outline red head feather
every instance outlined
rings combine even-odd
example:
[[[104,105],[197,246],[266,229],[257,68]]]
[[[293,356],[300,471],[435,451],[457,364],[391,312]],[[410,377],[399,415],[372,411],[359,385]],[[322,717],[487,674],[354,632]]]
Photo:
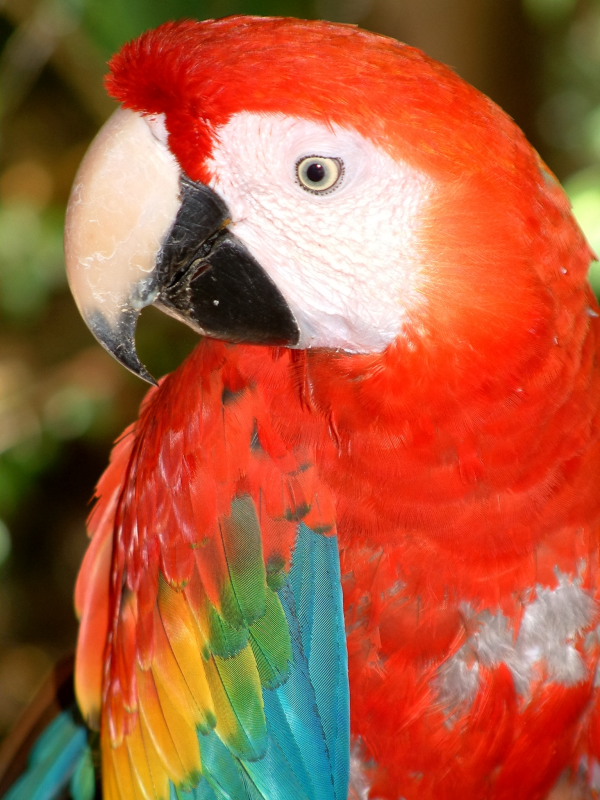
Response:
[[[127,107],[146,113],[166,113],[173,151],[191,177],[200,177],[203,159],[209,154],[212,131],[238,111],[277,112],[350,127],[381,142],[391,150],[431,172],[437,168],[459,172],[467,168],[475,151],[486,150],[489,158],[512,161],[513,138],[523,136],[502,111],[447,68],[408,45],[346,25],[285,18],[231,17],[220,20],[171,22],[149,32],[124,47],[112,60],[107,84],[109,92]],[[465,149],[465,134],[471,145]],[[499,135],[499,124],[505,135]]]

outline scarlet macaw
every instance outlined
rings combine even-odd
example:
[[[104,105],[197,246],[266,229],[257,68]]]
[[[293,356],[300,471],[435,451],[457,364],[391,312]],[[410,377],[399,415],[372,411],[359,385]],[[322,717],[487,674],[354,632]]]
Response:
[[[91,542],[78,580],[76,603],[81,622],[76,665],[77,698],[86,723],[99,731],[104,797],[292,800],[505,798],[531,800],[568,788],[596,796],[600,747],[597,682],[600,497],[598,306],[585,277],[593,257],[558,183],[512,121],[488,99],[417,50],[349,26],[295,20],[237,17],[218,21],[169,23],[129,44],[112,60],[107,89],[122,105],[102,130],[81,169],[70,203],[66,242],[70,282],[84,319],[100,342],[131,370],[152,381],[135,352],[135,325],[142,308],[153,303],[205,335],[185,364],[150,391],[139,418],[116,445],[90,521]],[[82,797],[91,785],[85,747],[78,745],[70,764]],[[77,728],[72,717],[61,717],[68,742]]]

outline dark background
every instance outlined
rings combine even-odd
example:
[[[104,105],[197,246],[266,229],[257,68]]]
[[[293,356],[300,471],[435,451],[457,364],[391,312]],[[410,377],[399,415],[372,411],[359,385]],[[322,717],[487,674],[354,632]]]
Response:
[[[94,343],[77,314],[66,287],[62,250],[63,212],[75,170],[93,134],[113,108],[102,85],[106,60],[124,41],[169,18],[222,16],[233,13],[292,15],[353,22],[417,45],[446,63],[493,98],[515,118],[569,190],[578,215],[597,251],[600,247],[600,0],[293,0],[222,1],[147,0],[0,0],[0,737],[24,705],[53,661],[72,649],[77,631],[71,597],[76,573],[86,544],[85,521],[95,482],[107,461],[111,442],[135,415],[145,386],[122,369]],[[139,327],[138,342],[142,358],[156,376],[172,369],[193,346],[195,336],[149,309]]]

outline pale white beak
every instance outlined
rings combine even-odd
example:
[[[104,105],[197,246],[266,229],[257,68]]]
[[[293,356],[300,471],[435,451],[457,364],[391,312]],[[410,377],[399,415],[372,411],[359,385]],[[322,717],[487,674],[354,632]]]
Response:
[[[127,109],[117,109],[95,138],[82,163],[74,183],[67,211],[65,238],[65,253],[69,284],[79,309],[87,325],[102,345],[132,370],[148,380],[153,380],[138,360],[133,340],[137,318],[141,310],[155,300],[158,289],[155,276],[157,260],[162,244],[174,222],[180,205],[180,167],[164,141],[155,136],[148,121],[139,114]]]

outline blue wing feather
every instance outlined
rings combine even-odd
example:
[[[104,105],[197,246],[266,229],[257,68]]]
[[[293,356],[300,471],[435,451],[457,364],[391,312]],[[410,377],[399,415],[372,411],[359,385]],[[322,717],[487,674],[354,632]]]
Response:
[[[66,787],[70,785],[70,796],[75,800],[93,800],[95,793],[95,781],[88,730],[73,710],[66,710],[54,719],[43,733],[32,751],[27,770],[5,795],[4,800],[53,800],[62,795]]]

